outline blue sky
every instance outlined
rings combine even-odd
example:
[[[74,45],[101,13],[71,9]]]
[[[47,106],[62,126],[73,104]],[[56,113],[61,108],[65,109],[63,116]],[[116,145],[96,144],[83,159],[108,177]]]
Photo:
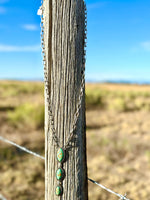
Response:
[[[109,1],[87,0],[88,16],[88,34],[87,51],[86,74],[86,80],[94,81],[109,80],[125,80],[146,81],[150,80],[150,0],[115,0]],[[37,14],[37,11],[40,5],[40,0],[0,0],[0,78],[19,79],[39,79],[43,78],[43,71],[40,44],[40,18]]]

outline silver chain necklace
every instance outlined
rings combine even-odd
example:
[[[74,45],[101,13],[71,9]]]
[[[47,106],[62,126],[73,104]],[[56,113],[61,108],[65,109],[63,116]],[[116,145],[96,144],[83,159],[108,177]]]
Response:
[[[64,180],[65,176],[65,171],[63,168],[63,164],[65,161],[65,155],[68,148],[69,148],[72,141],[75,135],[75,131],[77,122],[79,116],[82,103],[82,99],[84,91],[85,85],[85,64],[86,46],[86,42],[87,28],[86,30],[87,22],[87,11],[85,1],[84,4],[85,18],[84,37],[84,50],[83,67],[81,71],[81,83],[80,87],[78,100],[76,108],[74,115],[72,126],[71,131],[70,129],[69,135],[64,146],[62,147],[61,147],[59,139],[57,136],[55,127],[54,126],[54,117],[52,111],[51,99],[50,95],[49,86],[49,82],[47,70],[46,54],[45,49],[44,29],[43,22],[44,22],[44,18],[43,13],[44,9],[43,4],[45,0],[42,0],[41,3],[42,6],[40,7],[41,23],[41,42],[43,59],[44,73],[44,81],[47,100],[48,105],[48,109],[49,125],[51,127],[52,135],[53,140],[58,149],[57,154],[57,159],[60,164],[60,166],[57,170],[56,173],[56,177],[59,182],[59,184],[56,188],[55,192],[57,196],[61,196],[63,193],[62,181]],[[48,131],[49,133],[49,128]]]

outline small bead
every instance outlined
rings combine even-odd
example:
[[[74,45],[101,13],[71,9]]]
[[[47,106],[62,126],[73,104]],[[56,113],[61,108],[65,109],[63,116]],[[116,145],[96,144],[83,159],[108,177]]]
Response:
[[[56,172],[56,176],[57,180],[62,181],[64,178],[65,173],[64,169],[60,168],[58,168]]]
[[[63,190],[62,186],[57,186],[55,192],[57,196],[61,196],[63,192]]]
[[[62,163],[64,161],[65,157],[65,151],[61,148],[59,148],[57,152],[57,160]]]

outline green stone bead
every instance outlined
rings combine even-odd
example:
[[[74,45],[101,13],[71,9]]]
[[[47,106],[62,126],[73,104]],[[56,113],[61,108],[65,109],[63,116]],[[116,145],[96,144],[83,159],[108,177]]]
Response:
[[[61,148],[59,148],[57,152],[57,160],[62,163],[64,161],[65,157],[65,151]]]
[[[57,196],[61,196],[63,192],[63,190],[62,186],[57,186],[55,192]]]
[[[63,169],[62,168],[58,168],[56,172],[56,176],[57,180],[58,180],[62,181],[64,178],[64,173],[65,173]]]

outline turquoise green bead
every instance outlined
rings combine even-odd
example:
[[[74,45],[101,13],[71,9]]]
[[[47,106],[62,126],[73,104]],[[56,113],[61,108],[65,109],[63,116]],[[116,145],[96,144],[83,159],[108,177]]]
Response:
[[[61,196],[63,192],[63,190],[62,186],[57,186],[55,192],[57,196]]]
[[[56,175],[57,180],[61,180],[60,181],[64,179],[64,170],[61,168],[59,168],[58,170],[57,168]]]
[[[57,160],[62,163],[64,161],[65,155],[65,151],[61,148],[59,148],[57,152]]]

